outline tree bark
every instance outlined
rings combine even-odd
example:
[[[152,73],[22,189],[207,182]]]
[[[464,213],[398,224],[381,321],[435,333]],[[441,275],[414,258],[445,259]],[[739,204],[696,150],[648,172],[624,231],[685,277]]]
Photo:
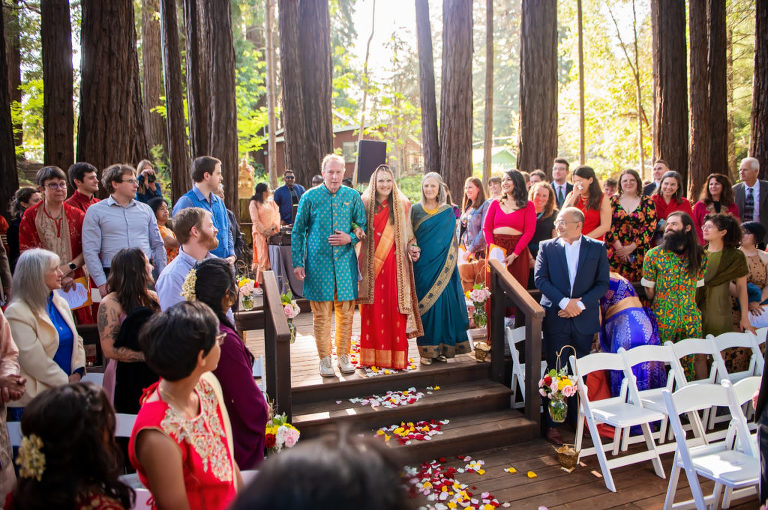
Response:
[[[168,156],[170,164],[171,186],[171,196],[174,203],[191,188],[191,179],[189,171],[189,155],[187,143],[184,113],[178,26],[176,0],[161,0],[160,4],[161,28],[163,52],[163,63],[166,105],[166,123]]]
[[[765,179],[768,174],[768,2],[756,1],[755,57],[753,85],[753,98],[751,118],[750,156],[757,158],[760,163],[760,178]]]
[[[556,0],[523,0],[522,5],[521,36],[520,104],[518,168],[528,171],[539,168],[545,169],[550,180],[552,161],[557,155],[558,132],[557,113],[557,11]]]
[[[144,125],[134,21],[133,4],[131,0],[113,0],[106,2],[99,0],[82,0],[81,42],[81,95],[78,128],[77,161],[86,161],[102,169],[113,163],[128,162],[136,163],[148,154]],[[107,192],[101,190],[102,197]]]
[[[303,141],[307,139],[306,128],[304,118],[303,87],[301,75],[301,65],[299,55],[299,37],[298,33],[299,13],[299,3],[294,0],[279,0],[279,34],[283,112],[284,138],[284,162],[285,168],[294,170],[297,182],[306,184],[313,174],[308,173],[303,164]]]
[[[419,80],[424,168],[425,172],[440,170],[440,150],[438,136],[434,68],[431,28],[429,14],[428,0],[415,0],[419,63]]]
[[[689,197],[695,201],[710,171],[710,116],[708,66],[707,1],[695,1],[689,3],[690,45],[690,124]]]
[[[363,71],[363,98],[360,113],[360,125],[357,138],[356,147],[359,151],[360,143],[362,141],[365,129],[365,119],[367,104],[368,91],[370,87],[368,66],[370,53],[370,48],[372,40],[375,34],[375,20],[376,0],[373,0],[371,18],[371,31],[367,40]],[[357,186],[358,181],[359,161],[359,157],[355,159],[354,170],[352,178],[353,187]],[[395,149],[396,161],[400,161],[398,152]],[[397,145],[396,139],[394,144]]]
[[[485,91],[484,137],[483,166],[483,178],[482,180],[484,187],[491,175],[492,163],[493,131],[493,72],[494,66],[493,11],[493,0],[486,0],[486,42]]]
[[[41,4],[41,27],[44,94],[43,120],[44,128],[44,164],[58,166],[65,170],[74,162],[74,123],[72,51],[69,1],[65,0],[43,0]]]
[[[579,161],[580,165],[586,164],[585,117],[585,96],[584,73],[583,35],[582,10],[582,0],[577,0],[577,22],[578,44],[578,63],[579,85],[579,127],[580,131],[579,140]]]
[[[5,20],[5,37],[7,53],[6,57],[8,72],[8,88],[11,102],[16,102],[21,103],[22,99],[21,84],[21,51],[20,34],[18,10],[18,0],[12,0],[14,9],[2,9]],[[21,124],[13,124],[15,145],[18,146],[23,146],[23,130]]]
[[[209,153],[220,160],[224,179],[225,204],[232,211],[238,211],[238,138],[235,93],[235,56],[233,42],[230,0],[208,0],[206,26],[209,36],[210,59],[208,63],[210,67],[208,87],[209,92],[211,117],[208,146]]]
[[[440,120],[441,164],[440,171],[454,198],[462,197],[465,179],[472,175],[472,61],[473,44],[472,35],[472,2],[464,0],[443,0],[443,44],[441,90],[441,113]]]
[[[3,16],[0,16],[0,84],[0,129],[0,213],[8,218],[7,213],[10,200],[19,186],[18,175],[16,165],[15,151],[10,111],[10,94],[6,84],[8,80],[8,71],[6,55],[5,33]]]
[[[267,73],[266,86],[267,91],[268,125],[267,166],[270,188],[274,190],[278,187],[277,169],[276,138],[277,124],[275,111],[276,103],[276,81],[274,31],[274,0],[266,0],[265,11],[265,37]]]
[[[145,122],[148,144],[150,148],[159,145],[166,147],[166,133],[163,118],[159,113],[150,111],[161,104],[160,98],[163,94],[162,71],[162,50],[160,30],[160,22],[157,16],[159,9],[159,0],[143,0],[142,9],[142,51],[144,103],[145,111]]]
[[[709,36],[708,59],[710,138],[710,154],[709,165],[710,171],[729,175],[728,160],[727,67],[726,51],[728,44],[726,28],[726,7],[723,1],[709,0],[708,5],[708,28]]]
[[[685,5],[683,0],[651,0],[651,18],[653,45],[654,104],[654,122],[653,137],[654,159],[663,159],[668,163],[670,168],[680,172],[687,190],[688,176],[688,128],[686,43],[685,38]]]
[[[183,0],[183,5],[185,25],[187,106],[188,110],[190,146],[192,158],[208,154],[207,146],[209,138],[210,114],[210,99],[208,95],[208,75],[209,63],[206,58],[209,54],[208,45],[208,35],[205,30],[206,2],[198,0]]]

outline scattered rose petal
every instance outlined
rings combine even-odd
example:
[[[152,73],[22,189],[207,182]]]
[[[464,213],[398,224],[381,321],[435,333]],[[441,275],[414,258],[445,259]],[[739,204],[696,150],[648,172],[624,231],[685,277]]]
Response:
[[[537,475],[536,473],[532,471],[528,471],[527,473],[527,477],[531,479],[537,477]]]

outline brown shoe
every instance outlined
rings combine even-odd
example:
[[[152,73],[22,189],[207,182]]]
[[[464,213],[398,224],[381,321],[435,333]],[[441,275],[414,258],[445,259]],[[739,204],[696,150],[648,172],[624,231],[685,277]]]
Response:
[[[563,445],[563,441],[560,433],[557,428],[548,428],[545,433],[545,438],[551,443],[557,446]]]

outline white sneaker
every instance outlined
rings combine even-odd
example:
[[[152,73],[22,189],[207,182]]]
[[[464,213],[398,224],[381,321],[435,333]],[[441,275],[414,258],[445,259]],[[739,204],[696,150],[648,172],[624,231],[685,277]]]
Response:
[[[332,365],[331,355],[320,359],[320,372],[321,376],[326,377],[335,377],[336,375]]]
[[[350,363],[349,359],[349,355],[344,354],[338,357],[338,366],[342,374],[350,374],[355,372],[355,367]]]

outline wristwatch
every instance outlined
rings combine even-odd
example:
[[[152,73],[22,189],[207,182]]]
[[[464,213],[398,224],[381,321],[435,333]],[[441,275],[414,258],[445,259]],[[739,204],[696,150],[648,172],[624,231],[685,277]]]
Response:
[[[74,263],[69,261],[68,266],[71,271],[75,271],[77,269],[77,265]]]

